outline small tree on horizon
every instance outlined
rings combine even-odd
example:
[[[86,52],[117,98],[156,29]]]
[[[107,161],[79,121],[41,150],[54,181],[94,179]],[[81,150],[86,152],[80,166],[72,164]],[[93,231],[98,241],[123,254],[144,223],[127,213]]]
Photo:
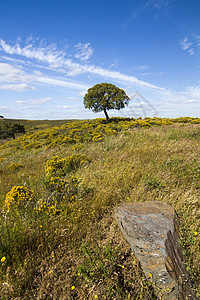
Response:
[[[24,125],[22,125],[18,123],[12,124],[14,123],[7,123],[7,124],[0,126],[0,138],[2,139],[6,139],[12,137],[14,139],[15,139],[15,135],[19,133],[25,134],[26,133]]]
[[[124,105],[128,105],[130,99],[126,94],[124,90],[119,88],[112,84],[106,83],[100,83],[102,84],[97,84],[88,90],[84,97],[84,104],[85,108],[93,109],[92,110],[94,113],[103,111],[106,117],[107,122],[109,121],[109,117],[107,111],[107,110],[114,109],[120,110],[126,106]]]

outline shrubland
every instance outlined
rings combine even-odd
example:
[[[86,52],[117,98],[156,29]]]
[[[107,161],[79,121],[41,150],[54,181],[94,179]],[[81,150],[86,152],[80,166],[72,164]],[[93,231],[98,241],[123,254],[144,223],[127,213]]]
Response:
[[[69,121],[64,121],[58,126],[51,127],[49,122],[37,125],[37,121],[28,127],[24,124],[27,133],[13,140],[1,140],[0,151],[0,182],[1,186],[0,203],[0,281],[0,299],[160,299],[154,293],[152,280],[145,277],[136,258],[122,236],[113,217],[113,207],[125,202],[163,201],[172,205],[178,214],[180,221],[180,241],[185,257],[185,265],[190,275],[196,295],[200,297],[200,146],[200,118],[163,119],[157,118],[134,119],[124,118],[112,118],[107,124],[104,119]]]

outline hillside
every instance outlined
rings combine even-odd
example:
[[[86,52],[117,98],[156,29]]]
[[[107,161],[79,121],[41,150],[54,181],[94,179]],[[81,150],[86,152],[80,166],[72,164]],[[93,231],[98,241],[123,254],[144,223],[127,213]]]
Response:
[[[200,119],[194,118],[164,119],[155,118],[137,119],[114,118],[107,124],[104,119],[76,121],[15,121],[25,126],[26,133],[13,140],[2,140],[0,146],[0,180],[1,184],[0,205],[1,212],[0,225],[0,281],[0,299],[158,299],[154,294],[152,285],[145,277],[128,245],[124,240],[113,217],[113,207],[124,202],[163,201],[172,205],[180,218],[181,241],[186,259],[185,263],[198,298],[200,294],[200,147]]]

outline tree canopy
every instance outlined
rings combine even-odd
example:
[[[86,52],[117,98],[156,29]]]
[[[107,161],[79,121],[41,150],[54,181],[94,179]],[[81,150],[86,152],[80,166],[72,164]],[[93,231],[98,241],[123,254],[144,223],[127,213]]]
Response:
[[[84,104],[85,108],[93,109],[92,110],[94,113],[104,111],[107,121],[109,120],[109,116],[108,115],[107,110],[114,109],[120,110],[121,109],[125,107],[125,105],[128,105],[130,99],[126,94],[124,90],[119,88],[112,84],[106,83],[100,83],[102,84],[97,84],[88,90],[84,97]]]
[[[18,133],[20,133],[24,134],[26,132],[24,127],[25,126],[18,123],[15,124],[9,123],[6,124],[0,125],[0,138],[3,139],[10,138],[11,136],[14,140],[15,139],[15,135]]]

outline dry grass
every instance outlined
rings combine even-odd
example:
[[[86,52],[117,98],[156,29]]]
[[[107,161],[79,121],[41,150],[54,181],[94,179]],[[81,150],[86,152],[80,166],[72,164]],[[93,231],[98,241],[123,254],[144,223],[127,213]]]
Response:
[[[147,128],[133,128],[115,135],[110,136],[98,143],[86,142],[75,147],[71,144],[47,150],[44,146],[38,149],[15,149],[14,146],[2,149],[1,158],[1,171],[0,176],[1,188],[0,203],[2,210],[0,222],[0,258],[6,258],[1,264],[0,275],[1,281],[0,294],[2,299],[157,299],[151,285],[145,277],[128,245],[124,240],[113,218],[113,208],[123,202],[162,201],[169,203],[176,209],[181,221],[181,242],[184,247],[186,258],[186,264],[198,297],[200,293],[200,248],[200,204],[199,200],[200,182],[200,125],[196,124],[179,124]],[[87,163],[68,173],[63,178],[67,183],[72,175],[79,177],[79,184],[73,201],[69,200],[60,213],[53,215],[43,212],[39,214],[33,209],[41,198],[46,199],[61,196],[57,191],[51,192],[45,185],[45,163],[57,154],[61,158],[69,157],[73,154],[84,154],[90,159]],[[19,212],[11,213],[2,212],[6,194],[16,185],[22,185],[33,191],[35,197],[33,202],[23,214]],[[14,162],[20,164],[20,168],[11,166]]]

